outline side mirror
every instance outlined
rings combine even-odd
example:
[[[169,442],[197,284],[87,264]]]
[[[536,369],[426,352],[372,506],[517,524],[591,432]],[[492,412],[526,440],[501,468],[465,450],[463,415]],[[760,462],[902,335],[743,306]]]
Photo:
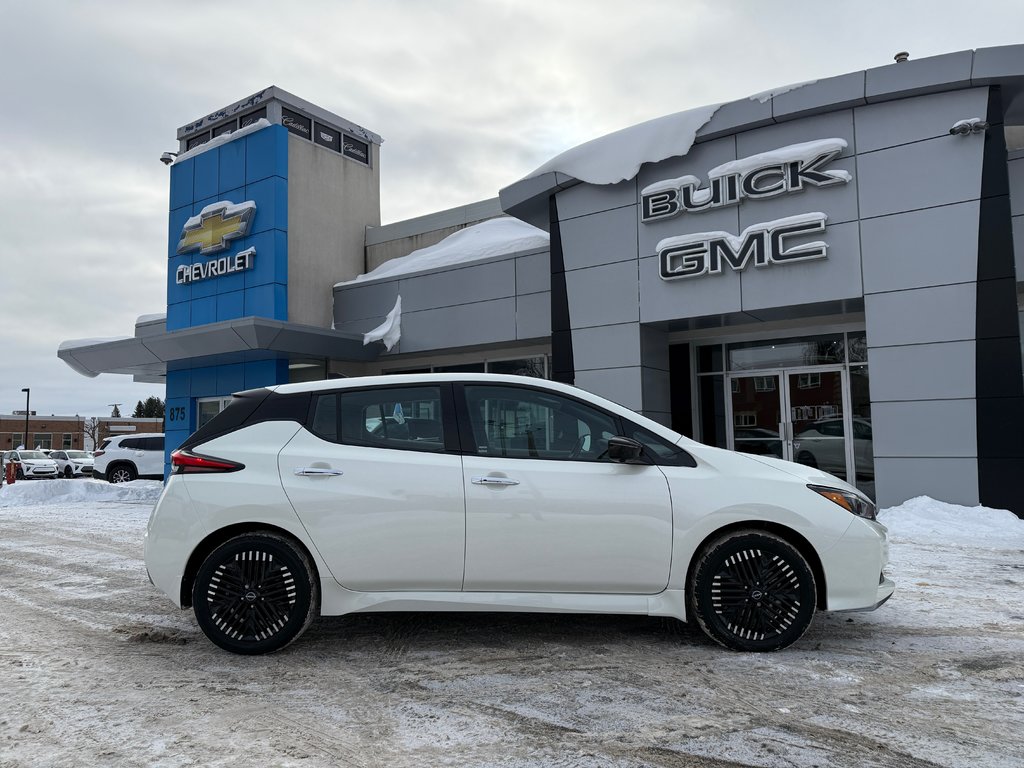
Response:
[[[613,461],[623,463],[636,463],[639,461],[643,451],[643,447],[641,443],[631,438],[623,436],[613,436],[608,441],[607,453],[609,458]]]

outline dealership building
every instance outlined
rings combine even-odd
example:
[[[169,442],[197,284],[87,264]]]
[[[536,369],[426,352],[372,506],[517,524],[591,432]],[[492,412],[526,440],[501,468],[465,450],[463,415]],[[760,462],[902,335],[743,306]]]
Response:
[[[180,128],[170,175],[168,252],[166,312],[140,318],[132,335],[113,341],[65,341],[57,354],[81,374],[119,373],[166,384],[168,451],[224,407],[232,392],[294,381],[408,371],[480,371],[520,373],[562,380],[621,403],[702,442],[812,464],[847,479],[887,507],[918,495],[1024,511],[1014,483],[1024,472],[1024,385],[1021,336],[1024,298],[1024,45],[959,52],[860,71],[648,121],[569,150],[486,201],[380,225],[380,135],[272,86]]]

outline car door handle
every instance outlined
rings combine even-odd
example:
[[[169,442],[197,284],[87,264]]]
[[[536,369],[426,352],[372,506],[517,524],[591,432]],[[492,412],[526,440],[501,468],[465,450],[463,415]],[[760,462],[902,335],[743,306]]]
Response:
[[[484,485],[507,486],[519,485],[519,481],[510,478],[489,476],[475,476],[471,478],[473,484]]]
[[[334,469],[318,467],[298,467],[294,469],[294,475],[299,476],[339,476],[343,475],[343,471]]]

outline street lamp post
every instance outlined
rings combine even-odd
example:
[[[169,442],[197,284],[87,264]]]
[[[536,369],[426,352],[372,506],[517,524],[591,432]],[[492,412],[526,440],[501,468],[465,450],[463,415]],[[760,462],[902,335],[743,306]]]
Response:
[[[29,432],[30,396],[30,388],[24,388],[20,390],[26,393],[25,427],[25,429],[23,444],[26,450],[30,449],[28,436]]]

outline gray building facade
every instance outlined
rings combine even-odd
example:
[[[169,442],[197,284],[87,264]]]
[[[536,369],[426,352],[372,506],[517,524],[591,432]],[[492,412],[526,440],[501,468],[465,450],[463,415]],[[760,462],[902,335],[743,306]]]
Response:
[[[674,155],[641,159],[636,175],[614,184],[589,183],[557,167],[504,187],[497,199],[383,226],[368,218],[360,255],[365,273],[481,221],[509,215],[548,232],[549,246],[518,250],[350,281],[289,297],[289,305],[310,304],[300,353],[307,359],[319,349],[332,376],[450,369],[518,371],[564,380],[626,405],[703,442],[819,466],[854,483],[886,507],[920,494],[966,505],[982,504],[1024,512],[1011,484],[1024,467],[1024,383],[1021,339],[1024,269],[1024,45],[956,53],[869,69],[722,105]],[[390,351],[375,342],[357,353],[350,341],[380,325],[401,296],[402,334]],[[333,327],[316,329],[320,307],[330,307]],[[76,363],[87,368],[89,351],[78,349]],[[283,340],[272,352],[288,356]]]

